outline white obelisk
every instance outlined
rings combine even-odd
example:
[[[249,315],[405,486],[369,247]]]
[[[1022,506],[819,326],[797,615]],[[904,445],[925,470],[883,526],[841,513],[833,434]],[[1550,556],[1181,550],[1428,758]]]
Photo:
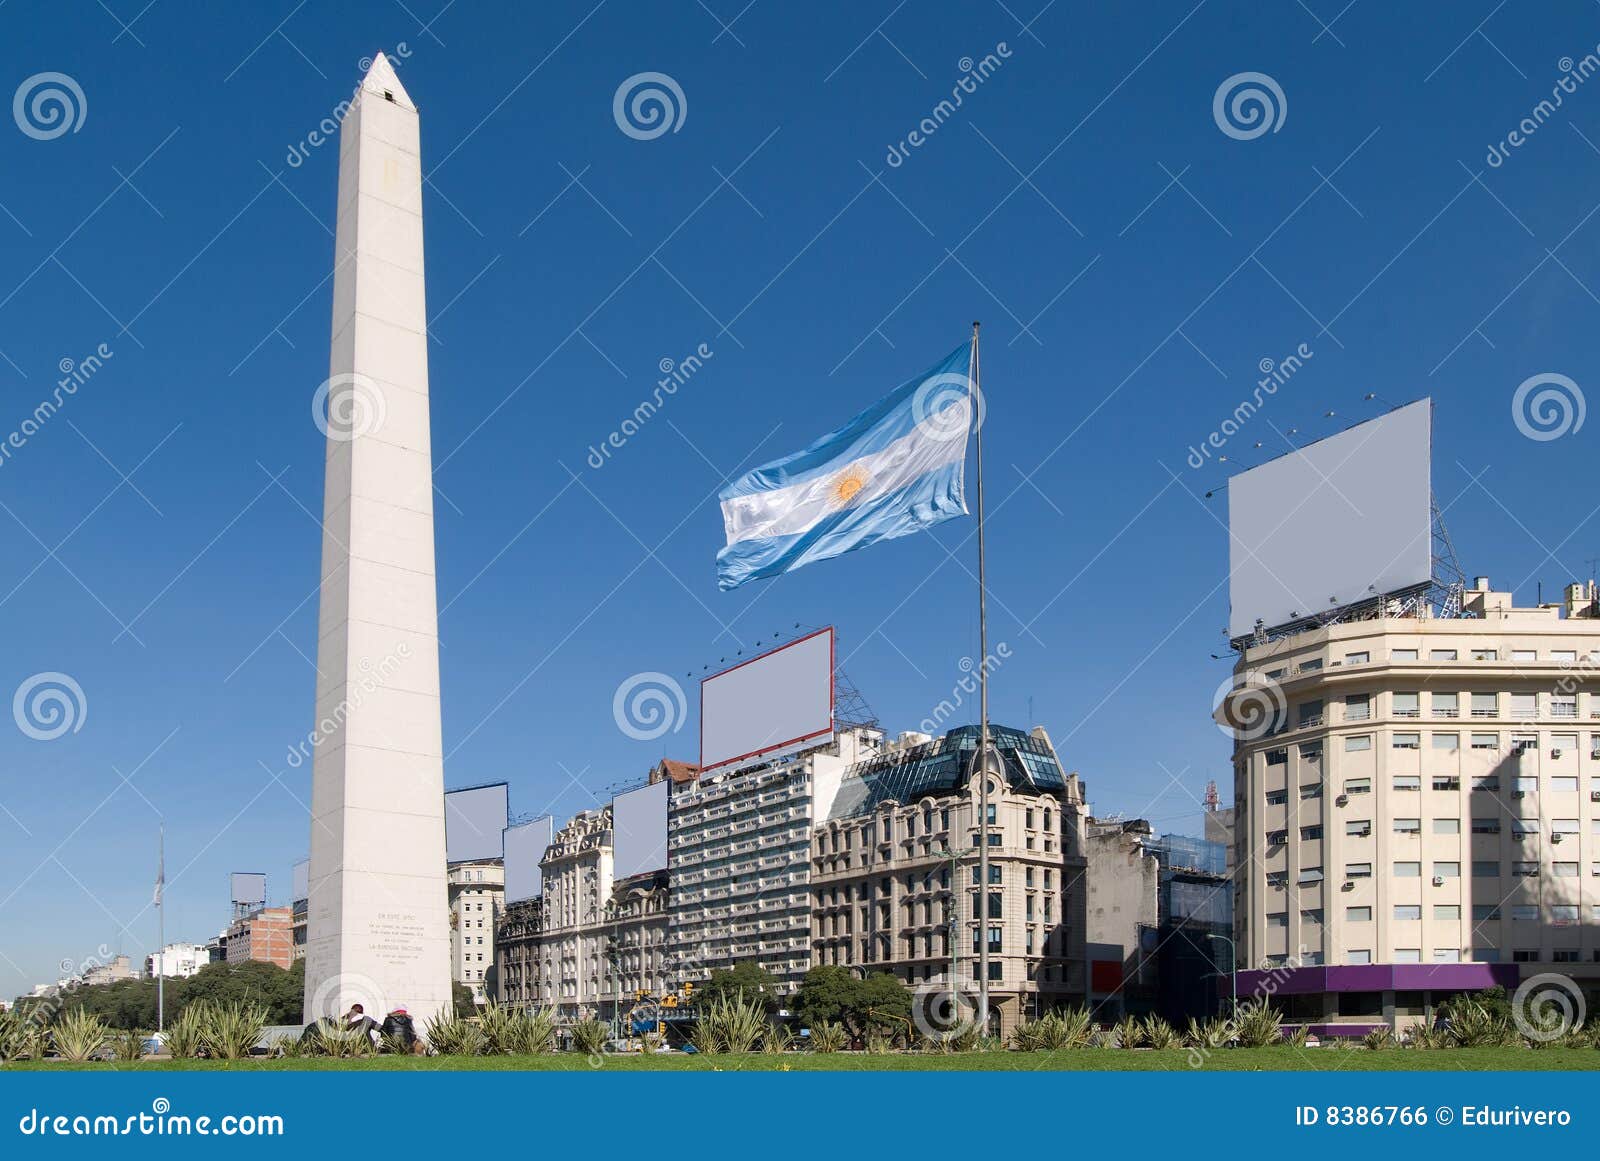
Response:
[[[306,971],[306,1019],[341,1015],[358,1002],[379,1022],[393,1008],[406,1007],[419,1030],[451,1000],[421,199],[419,114],[384,55],[378,54],[341,123],[330,379],[316,401],[329,435],[326,449]]]

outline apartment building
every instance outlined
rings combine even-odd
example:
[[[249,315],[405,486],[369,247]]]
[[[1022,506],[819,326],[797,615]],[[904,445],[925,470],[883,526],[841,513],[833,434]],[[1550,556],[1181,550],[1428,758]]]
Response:
[[[159,974],[168,978],[187,978],[194,975],[209,962],[209,954],[204,945],[185,942],[176,942],[167,945],[159,951],[145,957],[145,977],[153,979]]]
[[[812,959],[815,964],[849,965],[863,972],[888,971],[912,987],[958,980],[964,988],[980,979],[980,949],[988,944],[991,1017],[997,1030],[1007,1033],[1020,1020],[1083,997],[1083,787],[1076,775],[1066,775],[1045,733],[991,726],[991,739],[1004,773],[990,778],[988,886],[979,883],[978,727],[952,729],[940,739],[909,732],[848,770],[830,809],[815,828],[811,853]]]
[[[224,937],[226,963],[233,964],[252,961],[269,962],[286,969],[293,963],[292,910],[288,907],[261,907],[234,919]]]
[[[1336,1034],[1356,1033],[1379,1023],[1404,1026],[1451,994],[1556,971],[1574,979],[1593,1005],[1600,976],[1600,636],[1594,584],[1568,586],[1563,602],[1522,609],[1480,577],[1463,595],[1461,617],[1393,616],[1341,623],[1246,647],[1237,664],[1231,716],[1245,727],[1234,744],[1237,867],[1235,926],[1242,997],[1270,985],[1293,1020]],[[1245,704],[1269,710],[1265,718],[1250,718]]]
[[[749,960],[770,971],[785,991],[793,991],[811,965],[811,838],[817,822],[828,817],[846,769],[882,748],[883,732],[873,727],[847,727],[828,745],[773,763],[725,773],[704,774],[674,794],[669,813],[670,953],[684,979],[703,980],[713,971]]]
[[[447,883],[451,954],[452,979],[470,988],[476,1003],[486,1003],[488,974],[493,964],[497,920],[504,909],[504,863],[499,859],[452,863],[448,868]]]

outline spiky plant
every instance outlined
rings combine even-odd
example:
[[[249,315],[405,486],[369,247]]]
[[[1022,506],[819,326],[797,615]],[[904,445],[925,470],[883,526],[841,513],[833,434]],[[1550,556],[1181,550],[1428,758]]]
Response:
[[[1240,1046],[1254,1048],[1274,1046],[1282,1041],[1282,1028],[1281,1017],[1277,1010],[1264,1000],[1258,1000],[1240,1006],[1235,1022],[1237,1040]]]
[[[204,1031],[205,1007],[201,1002],[185,1007],[176,1020],[168,1025],[164,1033],[164,1045],[169,1055],[174,1059],[191,1059],[198,1056],[204,1044]]]
[[[574,1051],[592,1056],[603,1053],[609,1034],[608,1026],[602,1021],[592,1018],[576,1022],[570,1029]]]
[[[766,1029],[761,1042],[761,1048],[764,1053],[774,1055],[779,1055],[789,1050],[793,1045],[795,1037],[792,1031],[786,1026],[778,1024],[772,1024]]]
[[[485,1042],[482,1030],[477,1023],[455,1015],[447,1009],[429,1021],[426,1033],[426,1039],[430,1047],[440,1055],[455,1056],[470,1056],[480,1054]]]
[[[1463,997],[1451,1006],[1449,1026],[1446,1034],[1449,1044],[1458,1047],[1500,1047],[1517,1043],[1517,1032],[1510,1022],[1479,1001]]]
[[[1114,1026],[1115,1039],[1118,1046],[1125,1049],[1139,1048],[1143,1043],[1143,1027],[1139,1019],[1132,1015],[1127,1015]]]
[[[819,1053],[833,1054],[844,1049],[847,1039],[846,1031],[840,1024],[828,1021],[820,1021],[811,1030],[810,1042],[813,1050]]]
[[[25,1019],[22,1014],[12,1009],[0,1013],[0,1064],[12,1063],[27,1056],[30,1038],[31,1022]]]
[[[1395,1040],[1392,1029],[1385,1025],[1372,1030],[1361,1037],[1360,1043],[1363,1048],[1374,1051],[1386,1049],[1394,1046]]]
[[[227,1060],[246,1058],[259,1043],[266,1026],[268,1013],[263,1005],[247,1000],[206,1005],[203,1025],[205,1046],[212,1056]]]
[[[1449,1042],[1447,1035],[1437,1022],[1430,1019],[1411,1024],[1406,1030],[1404,1042],[1407,1047],[1422,1049],[1435,1049],[1447,1046]]]
[[[1151,1014],[1144,1021],[1142,1029],[1142,1038],[1145,1045],[1153,1049],[1164,1050],[1176,1047],[1179,1040],[1178,1032],[1159,1015]]]
[[[135,1028],[118,1033],[113,1038],[112,1043],[113,1053],[116,1060],[125,1063],[133,1063],[142,1060],[144,1053],[144,1042],[148,1034]]]
[[[869,1054],[880,1055],[889,1053],[893,1046],[891,1038],[882,1031],[874,1029],[868,1033],[865,1043],[865,1049]]]
[[[56,1052],[65,1060],[72,1062],[83,1062],[92,1059],[104,1050],[110,1039],[109,1029],[103,1020],[80,1007],[64,1013],[53,1026],[52,1036]]]
[[[506,1036],[507,1051],[519,1055],[529,1055],[549,1053],[553,1050],[556,1022],[554,1013],[546,1008],[525,1008],[517,1011],[511,1021]]]
[[[1011,1044],[1017,1051],[1028,1052],[1039,1051],[1043,1046],[1043,1038],[1040,1026],[1042,1020],[1025,1020],[1018,1023],[1011,1034]]]
[[[1293,1048],[1305,1048],[1309,1042],[1310,1030],[1308,1025],[1296,1025],[1284,1037],[1284,1042]]]

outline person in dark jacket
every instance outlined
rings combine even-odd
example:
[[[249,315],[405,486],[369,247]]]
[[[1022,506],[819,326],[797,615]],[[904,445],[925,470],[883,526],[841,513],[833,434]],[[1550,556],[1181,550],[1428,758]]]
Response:
[[[413,1020],[404,1007],[400,1007],[389,1013],[381,1027],[381,1034],[384,1042],[395,1045],[400,1051],[410,1054],[415,1052],[417,1037]]]
[[[363,1035],[375,1046],[378,1039],[379,1026],[376,1021],[365,1015],[364,1005],[357,1003],[352,1006],[345,1019],[346,1032]]]

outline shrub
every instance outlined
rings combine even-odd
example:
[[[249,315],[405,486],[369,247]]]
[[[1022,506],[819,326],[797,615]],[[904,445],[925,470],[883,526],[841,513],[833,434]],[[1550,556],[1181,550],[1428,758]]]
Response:
[[[1387,1026],[1382,1026],[1368,1032],[1360,1038],[1360,1043],[1363,1048],[1376,1051],[1389,1048],[1394,1046],[1395,1040],[1392,1030]]]
[[[72,1062],[85,1062],[95,1057],[105,1049],[109,1040],[109,1031],[106,1024],[98,1017],[80,1008],[64,1013],[53,1027],[52,1036],[56,1052],[65,1060]]]
[[[1137,1017],[1131,1015],[1127,1015],[1115,1025],[1113,1030],[1117,1046],[1127,1049],[1137,1048],[1143,1044],[1143,1028]]]
[[[169,1055],[175,1059],[190,1059],[198,1056],[204,1044],[203,1029],[204,1007],[200,1004],[194,1004],[185,1008],[177,1019],[168,1026],[164,1033],[164,1044]]]
[[[609,1029],[603,1021],[591,1018],[573,1024],[570,1030],[574,1051],[590,1055],[597,1055],[603,1053],[609,1034]]]
[[[793,1046],[795,1037],[793,1033],[787,1026],[775,1024],[768,1027],[761,1041],[762,1051],[768,1054],[781,1054],[787,1051]]]
[[[1282,1037],[1281,1016],[1271,1005],[1264,1001],[1255,1001],[1240,1006],[1235,1022],[1238,1042],[1242,1047],[1257,1048],[1279,1044]]]
[[[846,1041],[846,1034],[842,1025],[829,1021],[821,1021],[812,1027],[810,1039],[813,1051],[830,1054],[839,1052],[844,1048]]]
[[[35,1027],[29,1019],[14,1009],[0,1012],[0,1064],[11,1063],[34,1054],[30,1052],[34,1038]]]
[[[443,1011],[429,1022],[426,1032],[426,1039],[431,1048],[440,1055],[459,1056],[479,1055],[485,1042],[482,1030],[478,1024],[457,1015],[452,1011]]]
[[[122,1032],[114,1037],[112,1045],[115,1058],[118,1062],[131,1063],[142,1060],[144,1053],[144,1041],[147,1034],[137,1029],[130,1029]]]
[[[201,1020],[203,1042],[208,1052],[214,1057],[230,1060],[248,1057],[260,1041],[269,1015],[265,1006],[250,1001],[240,1000],[227,1003],[195,1005],[202,1011]]]
[[[1445,1032],[1437,1022],[1429,1020],[1412,1024],[1406,1031],[1404,1043],[1409,1047],[1421,1049],[1434,1049],[1446,1046],[1448,1042]]]
[[[480,1009],[480,1024],[483,1034],[484,1044],[481,1051],[489,1055],[509,1054],[514,1055],[528,1055],[550,1052],[553,1046],[555,1030],[555,1017],[547,1008],[513,1008],[505,1005],[491,1003]]]
[[[1462,998],[1450,1005],[1450,1015],[1445,1035],[1449,1044],[1458,1047],[1498,1047],[1517,1043],[1517,1032],[1509,1021],[1486,1005],[1470,998]]]
[[[1144,1022],[1142,1030],[1142,1041],[1152,1049],[1164,1050],[1176,1047],[1179,1041],[1179,1034],[1159,1015],[1151,1014]]]

